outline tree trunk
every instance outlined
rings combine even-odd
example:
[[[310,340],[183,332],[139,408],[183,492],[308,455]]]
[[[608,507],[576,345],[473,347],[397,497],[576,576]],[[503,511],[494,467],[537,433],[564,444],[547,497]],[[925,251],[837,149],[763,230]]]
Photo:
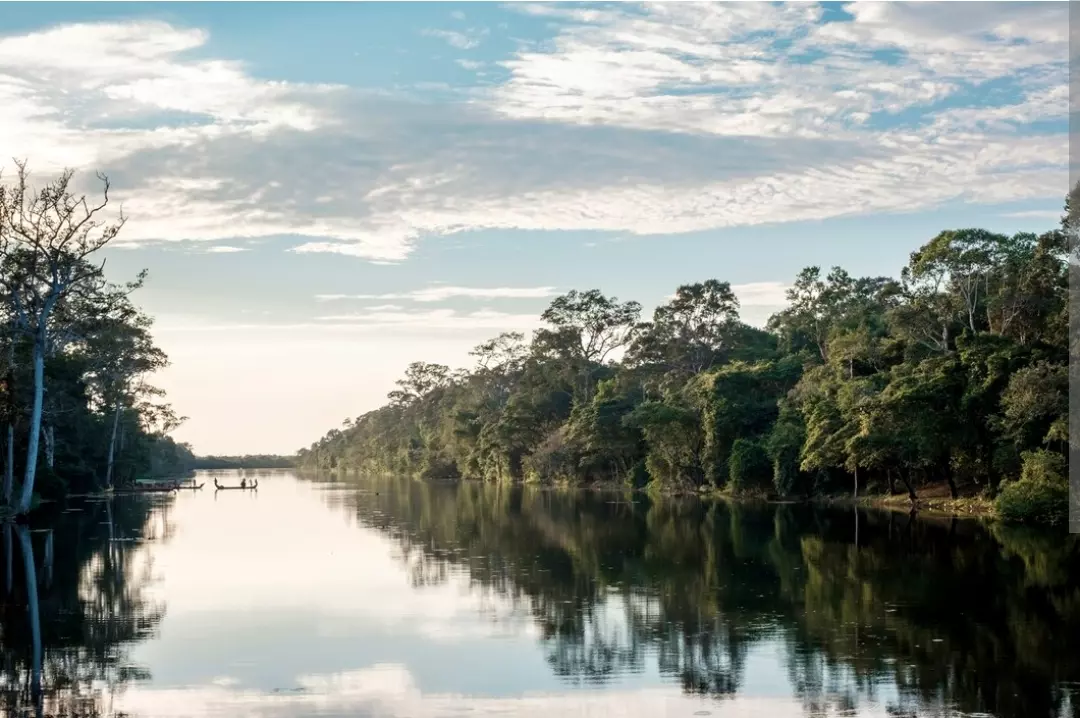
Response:
[[[886,470],[886,474],[888,485],[888,489],[890,496],[896,494],[895,487],[895,476],[892,469],[890,468]]]
[[[853,498],[856,499],[858,498],[858,489],[859,485],[858,474],[858,468],[856,465],[854,468],[854,483]]]
[[[41,696],[42,648],[36,570],[31,540],[29,530],[26,526],[19,526],[18,531],[23,557],[32,648],[31,683],[31,692],[33,703],[37,705]]]
[[[901,469],[900,474],[901,481],[905,484],[908,491],[909,497],[913,502],[917,500],[917,495],[910,481],[907,471]]]
[[[49,529],[46,535],[45,549],[44,553],[43,568],[45,574],[44,578],[45,584],[47,589],[51,587],[53,579],[54,553],[54,534],[52,529]]]
[[[114,416],[108,453],[106,475],[106,487],[111,489],[113,481],[114,462],[115,456],[120,414],[121,410],[121,400],[117,398],[114,412]]]
[[[5,583],[6,595],[10,596],[13,589],[13,551],[12,522],[4,522],[4,529],[5,563],[6,570]]]
[[[955,481],[955,479],[951,462],[946,462],[945,469],[945,475],[950,491],[950,496],[954,499],[958,498],[958,490]]]
[[[7,435],[3,484],[3,494],[4,504],[8,506],[12,505],[12,498],[14,475],[14,454],[15,450],[14,437],[15,432],[13,423],[9,422],[7,426]]]
[[[54,426],[46,424],[43,428],[43,437],[45,448],[46,465],[51,471],[54,467],[55,461],[55,437]]]
[[[14,478],[14,453],[15,449],[14,440],[14,415],[12,407],[14,403],[14,388],[13,384],[15,355],[15,342],[11,340],[8,353],[8,374],[7,389],[9,396],[9,405],[5,408],[12,412],[8,417],[6,439],[5,463],[3,481],[3,498],[5,506],[11,506]]]
[[[39,444],[41,429],[44,387],[44,356],[45,348],[44,336],[39,335],[35,339],[33,349],[33,378],[34,384],[33,401],[28,434],[28,443],[26,463],[22,488],[17,513],[24,514],[29,512],[33,494],[39,450]]]

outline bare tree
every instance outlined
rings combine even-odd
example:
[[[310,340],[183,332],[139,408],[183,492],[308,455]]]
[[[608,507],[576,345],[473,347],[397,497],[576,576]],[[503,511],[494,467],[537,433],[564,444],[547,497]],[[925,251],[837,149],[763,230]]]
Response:
[[[13,314],[13,327],[16,333],[28,339],[32,347],[33,398],[29,425],[27,454],[22,488],[16,510],[20,514],[29,511],[34,487],[39,449],[44,391],[44,365],[53,339],[52,320],[60,305],[69,298],[94,294],[105,286],[103,265],[91,262],[91,256],[115,238],[125,221],[123,214],[111,222],[105,221],[102,214],[109,202],[109,180],[103,175],[97,174],[103,185],[103,198],[99,204],[91,205],[84,196],[76,196],[72,190],[73,171],[67,170],[36,192],[30,188],[26,163],[17,161],[17,174],[13,183],[0,186],[0,289]]]

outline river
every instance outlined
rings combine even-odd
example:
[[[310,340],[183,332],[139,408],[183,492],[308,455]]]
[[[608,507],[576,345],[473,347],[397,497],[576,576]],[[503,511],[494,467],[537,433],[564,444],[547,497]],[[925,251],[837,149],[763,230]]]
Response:
[[[5,530],[2,630],[4,715],[275,718],[304,716],[406,718],[465,716],[789,717],[990,716],[997,718],[1059,718],[1080,716],[1080,659],[1071,642],[1080,638],[1080,542],[1067,534],[882,512],[813,509],[796,505],[744,506],[446,482],[298,477],[289,472],[262,472],[258,492],[215,491],[209,474],[201,491],[71,501],[23,529]],[[40,692],[34,686],[35,634],[40,637]],[[223,483],[238,483],[236,474],[215,473]]]

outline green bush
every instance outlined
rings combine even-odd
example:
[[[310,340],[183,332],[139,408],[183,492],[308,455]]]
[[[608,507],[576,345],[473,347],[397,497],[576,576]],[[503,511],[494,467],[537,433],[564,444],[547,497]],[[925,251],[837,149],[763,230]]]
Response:
[[[1041,449],[1033,451],[1024,452],[1021,456],[1022,462],[1021,481],[1042,481],[1055,484],[1065,484],[1067,469],[1064,455]]]
[[[1065,474],[1065,460],[1061,455],[1044,450],[1023,453],[1021,477],[1018,481],[1005,483],[995,502],[995,507],[1000,517],[1007,522],[1034,522],[1054,525],[1068,521],[1069,491]]]
[[[741,438],[734,442],[728,463],[729,471],[729,485],[732,490],[739,491],[768,488],[772,481],[772,466],[766,451],[759,442]]]

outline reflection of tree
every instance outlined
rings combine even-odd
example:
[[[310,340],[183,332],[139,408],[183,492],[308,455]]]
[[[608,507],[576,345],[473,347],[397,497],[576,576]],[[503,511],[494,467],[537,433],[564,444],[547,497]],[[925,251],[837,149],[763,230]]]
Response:
[[[614,675],[642,670],[647,654],[655,657],[662,672],[692,692],[720,697],[736,694],[743,680],[749,649],[767,639],[782,648],[791,684],[809,716],[853,710],[866,701],[884,702],[891,715],[945,715],[954,710],[1008,717],[1057,718],[1068,703],[1067,686],[1080,680],[1080,660],[1068,651],[1067,639],[1080,633],[1080,543],[1074,538],[963,521],[917,520],[896,514],[817,510],[796,506],[743,507],[687,501],[617,502],[608,497],[467,483],[422,483],[381,479],[355,491],[326,494],[361,521],[395,538],[418,583],[438,583],[455,572],[525,608],[537,624],[554,672],[570,681],[601,682]]]
[[[96,716],[110,711],[111,698],[127,681],[147,677],[144,669],[129,665],[125,647],[150,635],[161,619],[164,608],[146,598],[151,569],[137,538],[146,532],[147,523],[156,508],[165,505],[153,497],[132,496],[82,504],[53,521],[52,583],[46,583],[42,569],[48,533],[27,532],[27,544],[37,566],[36,582],[42,649],[40,663],[34,660],[32,635],[27,613],[34,597],[26,578],[32,573],[18,565],[13,572],[12,590],[4,593],[0,638],[4,659],[0,689],[5,715],[21,715],[33,705],[28,687],[35,665],[40,666],[44,716]],[[11,564],[5,547],[5,576]],[[19,563],[17,546],[15,564]]]

